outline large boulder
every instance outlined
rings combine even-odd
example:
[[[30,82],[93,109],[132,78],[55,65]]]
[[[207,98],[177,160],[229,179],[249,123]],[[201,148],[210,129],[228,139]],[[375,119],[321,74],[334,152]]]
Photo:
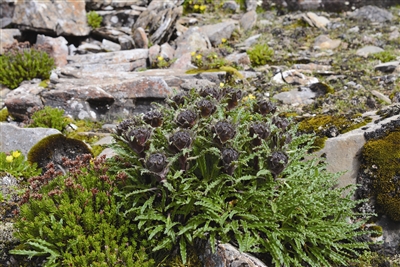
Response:
[[[40,32],[58,35],[77,36],[85,36],[89,34],[90,28],[87,23],[85,6],[85,2],[81,1],[62,1],[40,0],[32,0],[28,1],[20,0],[15,1],[15,9],[13,15],[12,22],[24,30],[32,30]]]

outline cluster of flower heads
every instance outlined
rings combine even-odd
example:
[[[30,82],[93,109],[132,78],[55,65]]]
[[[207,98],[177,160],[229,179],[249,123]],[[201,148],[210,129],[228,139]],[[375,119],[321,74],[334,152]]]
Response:
[[[290,124],[289,120],[276,114],[277,107],[268,100],[257,100],[247,97],[243,98],[243,93],[241,89],[229,87],[228,88],[208,87],[203,89],[179,93],[167,100],[167,106],[156,109],[131,119],[123,121],[116,127],[116,138],[128,145],[133,152],[139,157],[143,167],[153,174],[161,181],[165,179],[173,162],[177,162],[172,169],[187,171],[191,166],[190,162],[203,147],[216,147],[220,152],[220,161],[219,166],[226,174],[233,175],[242,154],[243,157],[262,146],[266,145],[270,148],[268,157],[262,158],[254,157],[251,161],[255,170],[259,169],[259,161],[263,161],[275,179],[284,169],[289,159],[284,147],[290,143],[292,139],[288,131]],[[240,116],[246,109],[248,116]],[[192,149],[196,146],[197,150]]]

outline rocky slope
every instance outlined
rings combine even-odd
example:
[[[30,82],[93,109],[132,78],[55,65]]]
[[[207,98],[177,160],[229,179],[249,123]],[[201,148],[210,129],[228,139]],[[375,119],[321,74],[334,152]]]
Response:
[[[330,121],[317,127],[323,138],[329,138],[320,154],[325,156],[332,171],[349,171],[342,177],[343,185],[356,183],[361,162],[358,156],[367,140],[363,136],[372,132],[379,136],[380,129],[395,129],[398,120],[400,96],[400,8],[395,6],[371,6],[369,1],[352,1],[348,8],[338,7],[343,4],[338,2],[334,13],[330,10],[303,10],[316,5],[304,5],[307,1],[293,1],[289,11],[278,1],[243,1],[242,6],[234,1],[213,1],[196,5],[187,1],[154,1],[132,0],[127,1],[93,0],[71,4],[66,2],[41,4],[37,1],[24,2],[10,1],[2,2],[0,53],[5,53],[10,46],[23,48],[22,42],[49,46],[57,66],[44,86],[40,80],[25,81],[13,91],[3,86],[0,90],[0,109],[6,107],[10,115],[5,123],[23,126],[20,121],[26,120],[37,107],[50,106],[64,109],[66,114],[76,119],[96,120],[111,124],[132,114],[149,110],[152,101],[161,102],[174,91],[184,91],[194,87],[219,86],[230,82],[242,87],[245,96],[272,100],[278,104],[279,111],[296,117],[299,121],[320,116],[337,116],[351,120],[346,129],[362,123],[364,128],[348,132]],[[387,251],[396,254],[398,226],[381,217],[381,226],[389,225],[384,235]],[[272,52],[258,67],[246,51],[253,51],[257,44],[268,46]],[[7,130],[1,124],[0,152],[23,148],[8,146],[18,130]],[[85,14],[95,10],[102,18],[101,28],[95,29],[88,25]],[[207,62],[207,55],[215,55],[223,64],[212,67],[200,68]],[[229,79],[232,72],[223,69],[224,65],[236,67],[242,75]],[[375,112],[387,106],[386,121],[374,123],[384,118]],[[213,72],[205,71],[212,68]]]

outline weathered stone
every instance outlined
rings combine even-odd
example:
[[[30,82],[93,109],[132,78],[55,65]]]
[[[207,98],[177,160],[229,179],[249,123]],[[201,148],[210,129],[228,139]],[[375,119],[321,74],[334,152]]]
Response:
[[[258,1],[256,0],[245,0],[246,11],[252,11],[257,9]]]
[[[174,25],[182,14],[183,9],[181,5],[180,7],[172,7],[159,10],[154,10],[149,7],[146,11],[142,12],[132,28],[133,35],[139,27],[144,29],[148,29],[151,42],[154,44],[161,44],[169,41],[172,36],[176,30]],[[156,0],[151,3],[156,2]]]
[[[41,91],[46,90],[38,85],[40,81],[39,80],[32,84],[28,81],[24,82],[17,88],[8,93],[4,102],[8,110],[9,114],[10,114],[17,119],[21,120],[25,120],[34,112],[34,108],[40,108],[44,106],[41,99],[38,95]]]
[[[243,266],[250,267],[267,267],[266,265],[256,258],[250,254],[241,252],[236,248],[228,243],[223,244],[218,244],[216,248],[216,252],[213,254],[210,245],[208,244],[203,248],[201,253],[199,257],[202,262],[204,267],[239,267]]]
[[[79,67],[81,70],[94,72],[95,71],[105,71],[110,70],[131,71],[135,69],[147,66],[148,49],[135,49],[133,50],[129,50],[114,52],[82,55],[70,56],[67,58],[70,63],[69,66],[74,67]]]
[[[307,12],[304,16],[303,14],[303,19],[304,19],[311,25],[309,26],[315,27],[326,30],[326,27],[330,22],[327,18],[323,16],[319,16],[312,12]]]
[[[234,21],[225,21],[227,22],[222,22],[217,24],[209,25],[204,26],[200,27],[201,32],[202,32],[207,35],[212,45],[216,47],[217,46],[222,43],[222,39],[230,39],[232,33],[236,27],[236,22]]]
[[[118,28],[123,27],[127,27],[131,28],[141,13],[140,11],[134,10],[120,10],[116,11],[112,10],[114,11],[97,11],[97,13],[103,17],[103,19],[102,24],[106,25],[108,27]]]
[[[63,35],[84,36],[89,34],[90,28],[88,28],[85,7],[85,3],[83,0],[70,2],[68,1],[59,1],[55,2],[50,0],[33,0],[29,1],[17,0],[15,4],[15,8],[12,22],[23,29],[32,30],[59,35]]]
[[[151,65],[154,62],[156,62],[157,58],[160,54],[160,50],[161,48],[160,46],[156,44],[156,45],[151,46],[149,49],[149,60]]]
[[[330,36],[324,35],[319,35],[315,40],[314,45],[314,49],[331,49],[331,50],[335,49],[340,46],[341,42],[341,40],[337,39],[333,40],[328,37]]]
[[[255,10],[253,10],[248,12],[243,15],[239,22],[241,27],[245,30],[245,31],[250,29],[254,27],[257,21],[257,14]]]
[[[143,48],[147,49],[148,47],[149,41],[146,34],[144,29],[141,27],[139,27],[134,30],[132,35],[134,42],[136,48]]]
[[[187,52],[180,56],[176,56],[177,60],[168,68],[173,69],[187,70],[192,69],[198,68],[192,64],[191,61],[191,52]]]
[[[161,45],[160,49],[160,54],[164,59],[168,60],[172,60],[174,57],[175,50],[167,43],[165,43]]]
[[[368,5],[354,11],[350,16],[350,17],[357,19],[364,19],[368,20],[372,22],[387,22],[392,21],[393,17],[393,15],[388,11],[384,9],[374,6],[372,6]]]
[[[293,0],[289,1],[277,0],[264,0],[262,6],[265,10],[269,10],[273,6],[280,9],[285,8],[293,11],[302,10],[322,10],[326,11],[335,12],[351,11],[357,8],[367,5],[375,5],[383,7],[387,7],[398,4],[397,0],[382,0],[378,1],[374,0]]]
[[[387,103],[387,104],[391,104],[393,102],[389,99],[390,98],[381,93],[375,90],[372,90],[371,93],[373,95],[379,99]]]
[[[382,48],[374,46],[366,46],[361,48],[356,51],[356,55],[366,57],[368,57],[368,55],[378,53],[384,51]]]
[[[61,133],[58,130],[49,128],[21,128],[9,123],[0,123],[0,152],[8,152],[17,150],[21,151],[22,154],[26,156],[31,148],[41,140],[46,137],[52,135]]]
[[[122,36],[118,37],[118,41],[121,47],[121,50],[129,50],[133,49],[135,44],[133,38],[131,36],[125,35],[126,36]]]
[[[97,10],[107,6],[109,6],[117,8],[129,7],[133,5],[142,6],[143,6],[147,5],[148,1],[146,0],[97,0],[85,0],[87,8],[93,10]]]
[[[285,104],[296,105],[304,105],[311,104],[316,96],[316,93],[311,90],[310,88],[306,87],[299,87],[298,89],[294,89],[287,92],[283,92],[275,94],[272,98],[279,100],[283,103]]]
[[[15,40],[21,37],[21,32],[17,29],[0,29],[0,54],[4,54],[3,47],[11,45],[15,42],[17,41]]]
[[[181,57],[186,53],[188,53],[204,50],[211,48],[211,44],[209,39],[207,35],[202,32],[198,27],[190,27],[182,36],[178,37],[176,41],[177,47],[175,51],[175,57],[179,59]]]
[[[119,51],[121,50],[121,46],[118,44],[110,41],[106,39],[103,39],[102,42],[102,47],[105,51],[110,52],[114,52]]]
[[[276,74],[271,80],[279,84],[285,84],[285,83],[289,84],[305,86],[313,83],[317,83],[318,79],[314,77],[308,77],[296,70],[290,70],[280,73]]]
[[[388,62],[377,65],[374,67],[375,69],[376,70],[387,73],[391,73],[400,65],[400,61],[390,61],[392,62]]]
[[[61,67],[66,65],[67,63],[67,57],[69,53],[67,43],[68,45],[68,42],[65,38],[61,36],[56,38],[49,37],[44,35],[38,35],[37,38],[36,44],[48,44],[52,47],[50,55],[54,58],[56,66]]]
[[[4,0],[0,2],[0,8],[1,12],[0,21],[0,28],[4,28],[11,24],[15,6],[14,5],[15,0]]]
[[[239,10],[240,6],[234,1],[227,1],[223,3],[222,8],[223,9],[228,12],[234,13],[235,12],[238,10]]]
[[[252,65],[249,57],[247,53],[241,53],[235,52],[224,58],[227,60],[235,63],[243,67]]]

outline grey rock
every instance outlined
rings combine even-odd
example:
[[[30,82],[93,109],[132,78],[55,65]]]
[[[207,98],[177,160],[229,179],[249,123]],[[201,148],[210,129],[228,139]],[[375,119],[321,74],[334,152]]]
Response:
[[[304,86],[313,84],[318,82],[318,79],[314,77],[309,77],[296,70],[288,70],[281,73],[276,74],[272,79],[272,81],[277,83],[279,84],[283,84],[287,83],[288,84],[299,85]]]
[[[217,46],[222,43],[222,39],[224,38],[228,40],[231,36],[233,32],[236,27],[237,22],[233,21],[225,21],[227,22],[223,22],[216,24],[203,26],[199,29],[205,34],[206,34],[210,41],[212,45],[216,47]]]
[[[21,128],[9,123],[0,123],[0,152],[8,152],[18,150],[26,157],[30,149],[41,140],[46,137],[52,135],[61,133],[58,130],[49,128]]]
[[[92,43],[84,43],[80,45],[79,46],[75,51],[78,51],[82,53],[90,52],[99,53],[97,52],[102,52],[103,50],[101,46],[101,45],[96,44]],[[74,52],[70,52],[69,55],[74,55]],[[73,48],[72,51],[74,51]]]
[[[247,53],[241,53],[235,52],[224,58],[227,60],[231,62],[233,62],[240,66],[245,67],[247,67],[251,65],[251,62],[249,57]]]
[[[374,69],[385,73],[391,73],[400,65],[400,61],[390,61],[392,62],[388,62],[380,64],[375,66]]]
[[[20,30],[16,29],[0,29],[0,54],[3,54],[4,52],[3,47],[11,45],[15,42],[17,41],[15,40],[21,37],[21,33]]]
[[[130,71],[147,66],[148,49],[135,49],[129,50],[115,52],[91,54],[70,56],[67,58],[69,62],[69,66],[88,72],[103,71],[111,70]]]
[[[257,15],[256,11],[252,10],[245,13],[242,17],[239,22],[241,27],[242,27],[244,31],[248,30],[254,27],[257,21]]]
[[[387,7],[398,4],[398,0],[382,0],[378,1],[374,0],[350,0],[346,1],[342,0],[294,0],[290,1],[274,0],[264,0],[262,6],[265,11],[274,6],[275,8],[282,9],[284,8],[292,11],[303,10],[322,10],[331,12],[335,12],[352,11],[357,8],[367,5],[378,5],[382,7]]]
[[[307,12],[307,13],[303,15],[303,19],[307,22],[308,22],[310,26],[315,27],[326,30],[327,25],[330,23],[329,19],[323,16],[319,16],[316,14],[312,12]]]
[[[231,12],[235,12],[241,7],[234,1],[227,1],[223,3],[222,8],[223,9],[226,11]]]
[[[332,50],[335,49],[340,46],[342,40],[336,39],[333,40],[328,37],[330,36],[325,35],[321,35],[317,37],[314,42],[314,49],[321,49],[323,50],[328,49]]]
[[[6,107],[7,107],[9,114],[10,114],[17,119],[21,120],[25,120],[33,113],[35,108],[39,108],[43,107],[43,103],[41,99],[38,95],[41,91],[46,90],[38,85],[40,81],[36,81],[32,83],[28,81],[25,81],[17,88],[8,93],[4,101]]]
[[[23,29],[32,30],[59,35],[85,36],[89,34],[90,28],[88,28],[85,7],[85,2],[80,1],[68,2],[61,1],[56,2],[48,1],[44,2],[41,0],[33,0],[29,1],[20,1],[16,2],[12,22]]]
[[[113,52],[120,51],[121,49],[121,45],[118,44],[110,41],[106,39],[103,39],[102,42],[102,47],[105,51],[109,52]]]
[[[142,6],[144,6],[148,4],[148,0],[86,0],[87,9],[96,10],[107,7],[108,6],[118,8],[129,7],[133,5]]]
[[[316,93],[311,90],[310,88],[306,87],[299,87],[298,89],[294,89],[287,92],[282,92],[274,95],[273,98],[278,100],[284,103],[284,104],[297,105],[306,105],[311,104],[316,96]]]
[[[136,30],[140,27],[144,29],[148,29],[151,42],[154,44],[161,44],[169,41],[172,36],[176,30],[175,25],[177,21],[182,14],[183,10],[182,6],[176,7],[172,7],[158,10],[158,8],[152,9],[149,7],[146,11],[142,12],[137,20],[132,27],[132,31],[134,34]],[[159,3],[166,4],[167,2],[163,3],[161,2]],[[157,1],[152,2],[156,3]]]
[[[196,69],[197,67],[192,64],[191,61],[191,54],[192,53],[188,52],[180,56],[176,56],[177,60],[168,68],[170,69],[174,69],[185,70]]]
[[[174,55],[175,51],[173,47],[167,43],[165,43],[161,45],[160,50],[160,54],[164,59],[168,60],[172,60],[174,57]]]
[[[156,45],[151,46],[149,49],[149,58],[150,64],[153,64],[153,62],[156,62],[158,56],[160,55],[160,51],[161,47],[160,46],[156,44]]]
[[[178,37],[176,41],[177,47],[175,51],[175,57],[179,59],[181,57],[186,53],[188,53],[204,50],[211,48],[211,44],[209,39],[207,35],[200,30],[200,28],[196,27],[190,27],[184,34],[179,37]]]
[[[374,46],[366,46],[361,48],[356,51],[356,55],[366,57],[368,57],[368,55],[381,52],[384,51],[382,48]]]
[[[374,6],[369,5],[360,8],[354,11],[350,16],[351,18],[360,19],[364,19],[368,20],[372,22],[380,22],[380,23],[384,22],[388,22],[392,21],[393,17],[392,13],[384,9]]]
[[[228,243],[224,244],[218,244],[216,247],[216,251],[217,252],[213,253],[209,244],[207,244],[200,254],[199,258],[203,263],[203,267],[239,267],[243,266],[250,267],[267,267],[266,265],[256,258],[250,254],[241,252],[235,247]]]
[[[247,0],[245,1],[246,11],[253,11],[254,9],[254,12],[257,8],[258,4],[257,2],[259,1],[255,0]]]
[[[121,50],[130,50],[134,48],[135,46],[135,45],[134,41],[132,37],[127,35],[123,35],[125,36],[120,36],[118,37],[118,41],[121,47]]]
[[[142,27],[138,27],[133,31],[132,35],[134,42],[136,48],[143,48],[147,49],[148,47],[149,41],[145,31]]]
[[[123,27],[127,27],[131,28],[141,13],[141,11],[133,10],[131,10],[127,9],[129,10],[107,11],[97,11],[97,13],[103,17],[103,19],[102,24],[106,25],[108,27],[118,28]]]
[[[13,266],[9,264],[11,264],[13,257],[6,252],[14,247],[19,244],[19,240],[15,237],[14,238],[14,234],[16,231],[13,225],[15,225],[13,223],[9,222],[0,222],[0,264],[2,264],[2,266]]]
[[[248,38],[243,42],[239,44],[235,45],[238,47],[242,47],[247,48],[251,47],[255,44],[256,44],[261,35],[262,34],[259,34],[252,36]]]
[[[383,248],[384,252],[389,254],[392,255],[397,254],[398,250],[399,243],[400,237],[400,224],[397,222],[395,222],[386,216],[384,215],[375,223],[378,225],[382,227],[383,229]]]
[[[67,57],[69,53],[67,43],[68,45],[68,42],[65,38],[61,36],[56,38],[50,37],[43,35],[38,34],[36,44],[46,44],[50,45],[52,49],[50,55],[54,58],[56,66],[61,67],[66,65],[67,63]]]
[[[379,99],[387,103],[388,104],[392,104],[392,101],[389,99],[390,98],[381,93],[375,90],[372,90],[371,93],[373,95]]]

